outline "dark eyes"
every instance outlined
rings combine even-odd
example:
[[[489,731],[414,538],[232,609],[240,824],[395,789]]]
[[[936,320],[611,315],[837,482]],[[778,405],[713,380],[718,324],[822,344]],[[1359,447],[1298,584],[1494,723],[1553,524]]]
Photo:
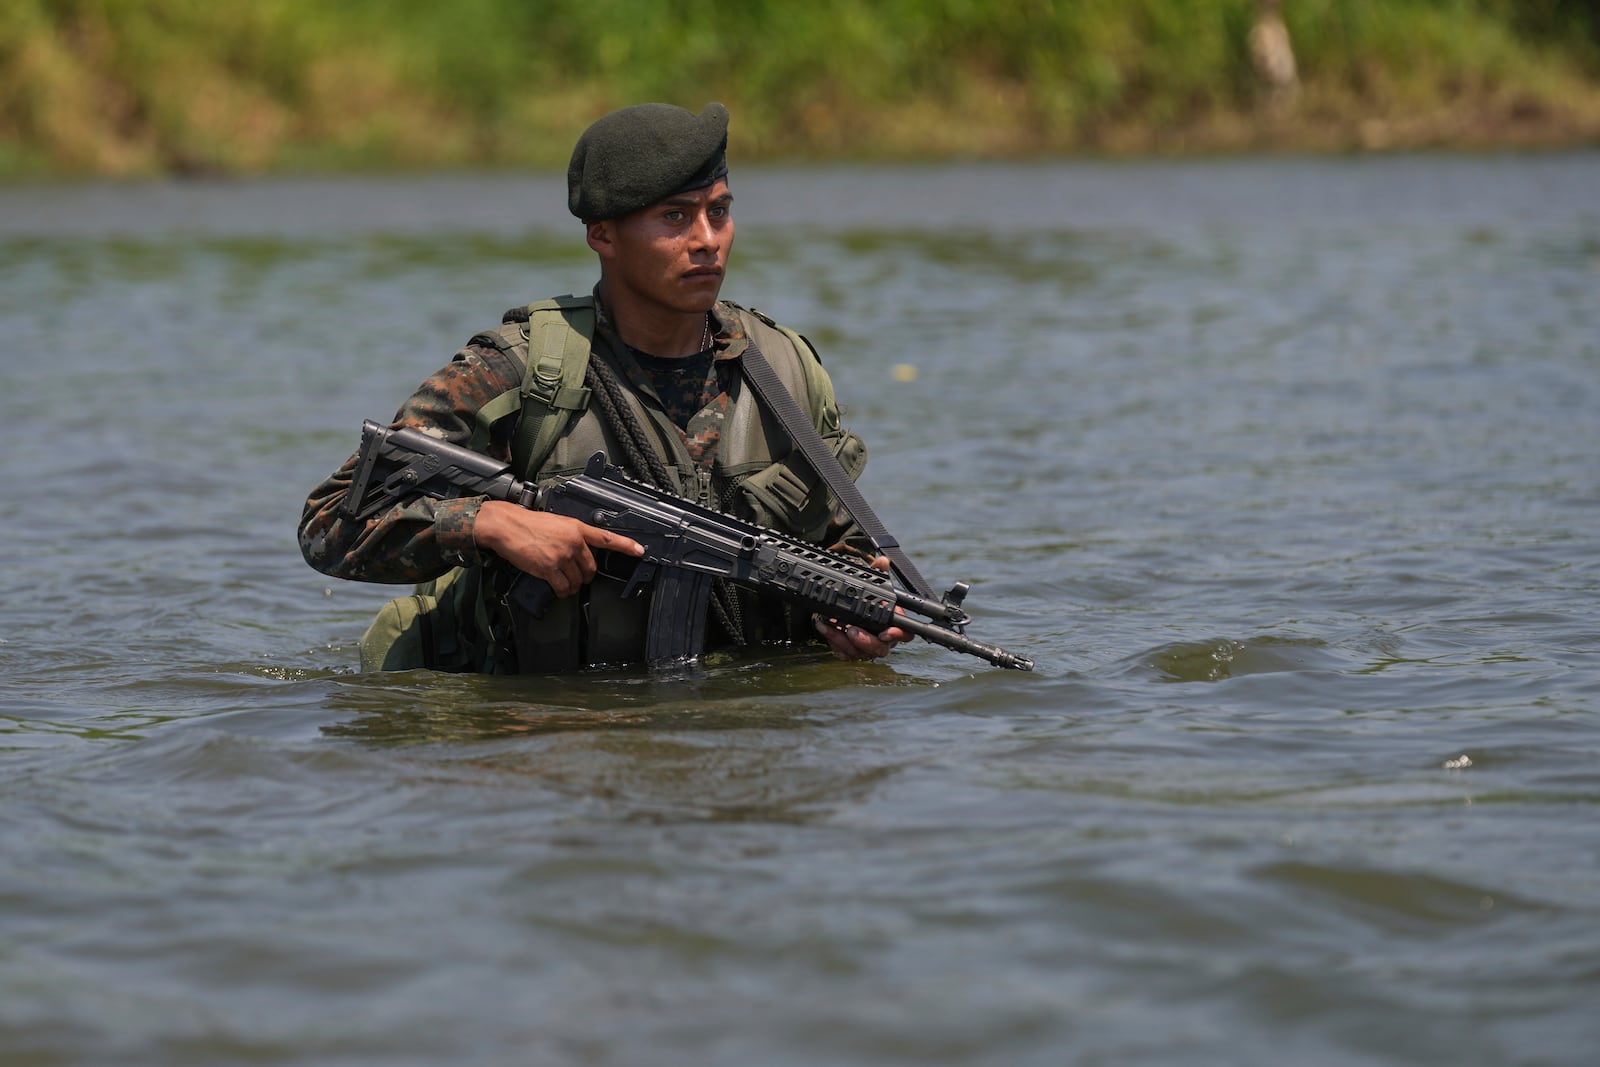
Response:
[[[707,215],[713,219],[723,219],[731,216],[731,205],[721,204],[712,206],[707,209]],[[687,214],[684,210],[672,209],[663,213],[662,217],[664,221],[673,224],[679,224],[686,220]]]

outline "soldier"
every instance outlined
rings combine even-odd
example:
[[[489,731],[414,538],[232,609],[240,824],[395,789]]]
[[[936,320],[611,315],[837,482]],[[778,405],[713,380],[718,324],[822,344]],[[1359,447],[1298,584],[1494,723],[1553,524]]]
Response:
[[[808,341],[757,313],[719,298],[735,231],[726,160],[728,111],[712,103],[698,115],[667,104],[642,104],[611,113],[592,124],[578,140],[568,170],[569,203],[599,261],[600,277],[591,296],[539,302],[507,312],[500,327],[477,335],[401,405],[392,425],[417,429],[509,462],[520,478],[539,481],[576,474],[598,448],[636,478],[811,542],[865,554],[868,543],[740,375],[740,356],[755,342],[852,479],[865,467],[864,443],[841,427],[830,381]],[[360,522],[340,512],[356,469],[354,456],[309,495],[298,531],[302,552],[310,565],[331,576],[377,582],[421,582],[415,595],[386,605],[362,642],[363,669],[432,668],[495,673],[544,673],[642,660],[645,598],[621,599],[617,581],[594,581],[609,553],[638,557],[644,549],[629,538],[567,518],[480,497],[406,500]],[[881,658],[908,635],[896,626],[877,634],[794,615],[788,605],[718,583],[707,645],[750,645],[820,636],[838,657]],[[504,595],[519,572],[547,581],[558,599],[537,617]]]

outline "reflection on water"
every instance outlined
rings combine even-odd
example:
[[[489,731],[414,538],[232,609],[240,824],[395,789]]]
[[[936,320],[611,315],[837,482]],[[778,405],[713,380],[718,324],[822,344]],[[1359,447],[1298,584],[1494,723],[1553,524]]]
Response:
[[[816,650],[768,650],[711,653],[700,666],[667,672],[599,669],[572,676],[504,677],[445,675],[420,670],[343,679],[329,697],[328,706],[345,714],[322,729],[329,736],[388,743],[488,740],[499,737],[575,731],[707,731],[804,729],[842,713],[836,701],[859,701],[862,689],[887,690],[926,687],[933,684],[898,672],[888,663],[837,663]]]
[[[1317,638],[1282,638],[1269,635],[1260,635],[1243,641],[1224,639],[1170,644],[1136,659],[1138,665],[1152,667],[1161,680],[1171,682],[1214,682],[1248,674],[1348,669],[1352,666],[1329,651],[1327,642]]]
[[[741,170],[739,242],[728,292],[813,338],[871,455],[863,489],[936,587],[970,581],[973,635],[1038,660],[1026,676],[915,642],[884,664],[845,664],[794,649],[715,659],[677,678],[613,672],[534,680],[356,672],[358,637],[390,589],[327,580],[301,563],[293,532],[304,494],[424,377],[513,303],[590,288],[594,266],[552,177],[357,179],[0,189],[0,414],[8,577],[0,624],[0,817],[6,824],[0,1059],[20,1063],[980,1063],[1581,1062],[1596,1042],[1595,775],[1600,409],[1600,156]]]

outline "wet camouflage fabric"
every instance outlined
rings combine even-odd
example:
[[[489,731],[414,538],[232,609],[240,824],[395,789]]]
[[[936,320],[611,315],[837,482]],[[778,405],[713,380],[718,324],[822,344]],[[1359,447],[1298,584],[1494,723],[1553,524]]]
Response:
[[[442,501],[420,498],[399,504],[364,521],[354,521],[338,511],[352,483],[357,457],[353,455],[309,495],[304,509],[298,536],[306,560],[318,570],[335,577],[383,583],[410,583],[434,578],[457,566],[469,566],[484,563],[471,534],[483,497],[473,497]],[[492,347],[472,345],[457,352],[451,363],[424,381],[395,414],[392,426],[418,429],[464,448],[471,441],[474,412],[499,394],[520,384],[524,369]],[[507,459],[502,444],[498,458]]]
[[[440,576],[455,566],[479,566],[493,559],[478,550],[471,532],[483,497],[439,501],[421,498],[396,505],[367,520],[353,521],[339,512],[353,479],[356,459],[354,455],[310,494],[302,514],[298,540],[306,560],[319,571],[335,577],[381,583],[416,583]],[[731,361],[743,352],[749,341],[737,316],[720,303],[713,313],[714,353],[709,372],[696,386],[686,385],[672,396],[670,409],[649,376],[616,333],[596,295],[595,355],[606,357],[640,396],[667,412],[695,463],[714,473],[718,443],[732,402],[727,392],[737,373]],[[525,372],[524,359],[475,340],[456,353],[451,362],[423,382],[398,410],[391,425],[418,429],[462,447],[470,446],[477,412],[489,401],[520,386]],[[824,542],[838,549],[858,543],[859,530],[843,526],[843,515]],[[497,428],[488,452],[508,462],[508,433]],[[679,419],[698,400],[701,405],[685,419]]]

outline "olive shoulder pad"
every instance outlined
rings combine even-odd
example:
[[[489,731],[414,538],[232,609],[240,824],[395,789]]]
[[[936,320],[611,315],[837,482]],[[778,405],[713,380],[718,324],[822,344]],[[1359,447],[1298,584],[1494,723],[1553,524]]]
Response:
[[[782,325],[758,308],[742,306],[732,301],[723,301],[731,307],[738,311],[746,313],[754,317],[767,326],[787,336],[793,341],[803,345],[817,361],[821,363],[820,353],[815,345],[804,335],[788,327]]]
[[[529,324],[534,313],[545,311],[562,311],[570,309],[593,307],[592,296],[581,296],[565,295],[511,308],[503,313],[500,326],[476,334],[469,343],[495,348],[503,352],[517,354],[519,361],[529,339]]]
[[[562,310],[594,306],[594,299],[591,295],[581,296],[566,294],[560,296],[508,309],[502,316],[502,325],[517,323],[528,323],[533,312],[548,310]]]

